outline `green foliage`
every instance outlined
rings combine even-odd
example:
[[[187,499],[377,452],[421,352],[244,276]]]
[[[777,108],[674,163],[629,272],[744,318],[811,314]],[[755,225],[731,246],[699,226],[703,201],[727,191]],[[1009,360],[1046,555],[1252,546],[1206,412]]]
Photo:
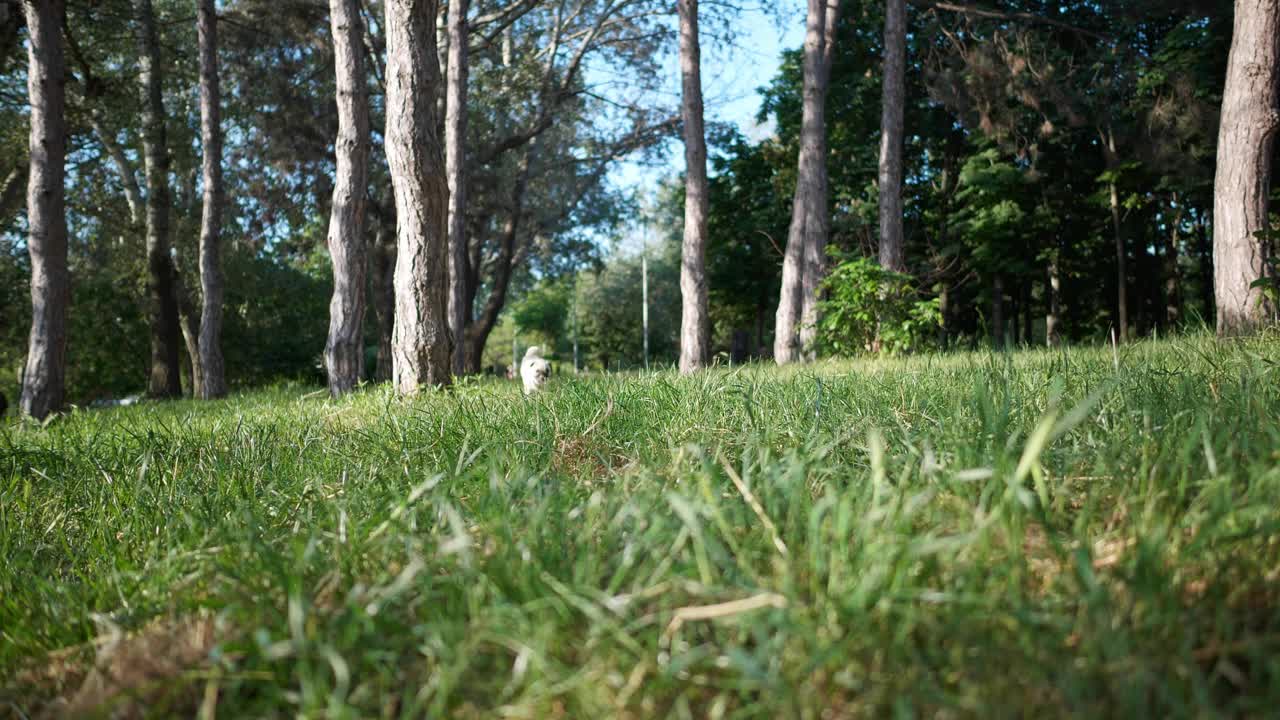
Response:
[[[1212,244],[1209,235],[1217,119],[1231,29],[1229,0],[1060,4],[1052,8],[1056,20],[1081,32],[1026,19],[1044,16],[1045,2],[1010,0],[999,4],[1006,18],[983,18],[966,13],[928,12],[909,6],[904,165],[904,224],[907,267],[930,292],[946,293],[945,332],[948,344],[974,342],[990,331],[994,304],[999,301],[1020,342],[1043,343],[1038,318],[1057,306],[1057,331],[1070,342],[1102,337],[1115,320],[1119,284],[1107,181],[1118,181],[1129,276],[1125,280],[1131,324],[1141,333],[1170,331],[1167,308],[1172,301],[1181,317],[1212,317]],[[777,134],[755,143],[722,142],[711,189],[711,243],[725,251],[727,274],[712,285],[713,315],[741,328],[752,318],[751,295],[739,292],[734,280],[761,272],[760,286],[775,303],[780,267],[764,233],[783,244],[796,172],[803,90],[800,52],[792,50],[761,95],[760,121],[773,121]],[[842,4],[827,106],[832,243],[848,252],[875,256],[878,243],[878,182],[883,4],[856,0]],[[1118,157],[1108,157],[1099,135],[1114,135]],[[1173,233],[1177,262],[1161,264]],[[1048,285],[1051,263],[1059,286],[1055,296]],[[1165,298],[1171,280],[1177,297]]]
[[[1275,256],[1273,248],[1280,247],[1280,232],[1274,225],[1259,230],[1253,233],[1259,246],[1265,249],[1263,254],[1265,266],[1263,276],[1254,280],[1250,284],[1250,288],[1257,289],[1262,296],[1260,301],[1269,304],[1271,308],[1280,307],[1280,261]]]
[[[934,341],[941,318],[938,298],[921,298],[910,275],[886,270],[871,258],[846,256],[838,252],[831,253],[837,264],[824,282],[825,297],[819,304],[820,319],[818,324],[819,342],[822,348],[833,354],[847,356],[870,352],[898,353],[921,349]]]
[[[579,276],[579,315],[582,350],[592,366],[609,369],[642,367],[644,362],[643,321],[642,258],[635,253],[615,256],[601,271],[584,273]],[[651,363],[662,364],[674,362],[678,354],[680,321],[679,246],[669,242],[648,250],[649,308],[649,342]]]
[[[228,378],[238,387],[249,387],[287,379],[319,382],[324,378],[322,355],[328,333],[328,316],[318,308],[325,308],[333,287],[327,263],[307,271],[267,258],[229,254],[226,260],[226,289],[223,346]],[[371,309],[366,323],[370,332],[375,330]]]
[[[30,275],[27,256],[0,234],[0,392],[12,400],[19,396],[20,371],[27,349],[27,333],[30,326]]]
[[[224,258],[225,296],[223,351],[229,378],[237,388],[289,379],[312,381],[322,379],[321,354],[327,335],[327,316],[316,309],[325,307],[331,288],[327,264],[309,271],[266,257],[229,249]],[[149,350],[141,273],[136,266],[142,255],[98,253],[99,265],[90,268],[77,264],[72,267],[72,293],[68,324],[67,400],[75,405],[141,392],[145,387]],[[20,367],[25,359],[30,318],[30,271],[26,253],[0,239],[0,392],[16,398]]]
[[[1208,337],[1122,346],[1117,370],[1110,348],[938,355],[818,364],[802,371],[755,366],[705,372],[557,379],[547,393],[525,400],[514,383],[484,381],[402,402],[383,387],[332,401],[309,386],[276,387],[214,403],[177,402],[73,414],[47,426],[0,424],[0,704],[15,717],[61,716],[49,697],[73,693],[97,657],[150,637],[145,668],[160,667],[190,635],[163,629],[208,616],[217,642],[170,672],[142,674],[145,712],[113,707],[115,716],[195,717],[216,698],[217,717],[636,717],[817,718],[834,708],[848,717],[1267,717],[1280,705],[1279,474],[1280,392],[1275,338],[1220,344]],[[718,606],[702,620],[684,609]]]
[[[573,284],[568,281],[543,282],[526,294],[513,309],[514,320],[521,331],[540,333],[544,338],[552,340],[562,338],[570,324],[573,298]]]

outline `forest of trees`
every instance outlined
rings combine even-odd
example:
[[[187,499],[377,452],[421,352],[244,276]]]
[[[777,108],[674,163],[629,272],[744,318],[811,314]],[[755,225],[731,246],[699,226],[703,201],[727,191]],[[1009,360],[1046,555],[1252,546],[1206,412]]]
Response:
[[[325,380],[336,396],[366,381],[391,381],[406,394],[509,359],[511,332],[552,343],[562,360],[579,344],[584,364],[608,368],[641,364],[640,276],[649,279],[651,357],[692,372],[719,354],[791,362],[834,352],[1129,339],[1204,325],[1226,336],[1276,322],[1275,244],[1267,214],[1280,114],[1280,8],[1275,0],[939,1],[810,0],[780,21],[806,23],[805,41],[762,88],[760,119],[776,130],[758,143],[704,114],[700,46],[732,47],[740,7],[677,0],[0,0],[0,387],[33,416],[145,388],[152,397],[221,397],[231,388],[285,379]],[[649,209],[609,180],[623,159],[658,162],[682,143],[686,174],[670,180]],[[643,222],[659,229],[643,260],[608,244]],[[680,97],[672,100],[668,67],[679,67]]]

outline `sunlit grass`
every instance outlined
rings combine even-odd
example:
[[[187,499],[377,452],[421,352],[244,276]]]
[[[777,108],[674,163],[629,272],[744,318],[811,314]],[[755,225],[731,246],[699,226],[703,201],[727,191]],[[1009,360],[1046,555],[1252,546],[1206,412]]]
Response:
[[[1280,342],[1258,339],[1224,344],[1198,337],[1121,347],[1117,363],[1110,348],[918,357],[784,369],[751,365],[684,378],[670,373],[555,379],[549,390],[526,401],[515,383],[480,381],[405,403],[376,387],[335,402],[300,387],[279,387],[208,405],[185,402],[75,413],[42,428],[9,424],[0,435],[0,711],[33,716],[54,697],[72,699],[104,638],[103,677],[113,678],[131,646],[173,656],[168,665],[130,680],[131,703],[155,716],[462,717],[723,717],[1265,715],[1280,703]]]

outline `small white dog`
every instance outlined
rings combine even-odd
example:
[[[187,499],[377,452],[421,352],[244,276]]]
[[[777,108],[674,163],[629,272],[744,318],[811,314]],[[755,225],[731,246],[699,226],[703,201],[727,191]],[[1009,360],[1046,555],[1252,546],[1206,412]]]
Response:
[[[521,363],[520,374],[523,385],[524,393],[528,395],[540,389],[546,382],[550,373],[550,363],[542,357],[541,349],[537,345],[528,348]]]

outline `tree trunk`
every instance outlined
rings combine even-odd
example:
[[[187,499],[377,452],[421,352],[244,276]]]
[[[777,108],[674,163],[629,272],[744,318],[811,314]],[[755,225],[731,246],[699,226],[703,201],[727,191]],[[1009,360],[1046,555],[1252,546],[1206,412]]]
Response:
[[[1048,283],[1046,288],[1048,296],[1048,311],[1046,315],[1046,344],[1050,347],[1055,347],[1059,345],[1061,340],[1058,327],[1060,320],[1060,286],[1059,261],[1055,258],[1048,264]]]
[[[200,59],[200,88],[203,191],[203,200],[199,249],[199,262],[202,303],[199,327],[198,354],[201,374],[192,396],[207,400],[223,397],[228,393],[221,339],[224,297],[224,285],[221,261],[222,163],[222,132],[220,124],[220,83],[217,58],[217,20],[215,0],[200,0],[198,8],[198,35]]]
[[[160,398],[181,396],[180,365],[181,337],[174,281],[175,271],[170,251],[170,216],[169,161],[162,90],[162,70],[159,42],[151,0],[134,0],[139,58],[139,80],[144,98],[142,116],[146,190],[149,317],[151,344],[151,365],[148,395]]]
[[[1021,338],[1023,343],[1029,346],[1032,342],[1034,321],[1033,316],[1033,289],[1031,279],[1026,279],[1022,284],[1021,302],[1020,305],[1022,313],[1022,334]]]
[[[1007,339],[1012,346],[1016,347],[1019,342],[1019,322],[1021,306],[1021,302],[1020,283],[1014,281],[1010,294],[1010,300],[1007,317],[1008,328]]]
[[[826,0],[808,0],[807,27],[804,51],[802,125],[797,180],[783,268],[780,298],[776,314],[774,349],[775,363],[786,364],[799,360],[801,350],[799,333],[803,306],[803,284],[805,245],[810,234],[807,223],[819,215],[816,206],[819,190],[824,135],[825,89],[822,85]]]
[[[763,303],[758,303],[756,312],[755,327],[756,343],[751,353],[753,357],[762,357],[767,351],[765,341],[765,330],[767,314],[767,306]]]
[[[394,385],[400,394],[415,395],[421,386],[442,386],[451,384],[451,343],[447,323],[447,228],[448,186],[437,128],[436,96],[440,89],[435,22],[437,0],[387,0],[385,5],[387,57],[386,78],[386,150],[396,198],[397,234],[397,261],[394,279],[396,301],[393,346]]]
[[[187,365],[191,397],[198,398],[204,381],[204,374],[199,350],[200,334],[200,318],[194,300],[183,283],[182,274],[175,269],[174,277],[175,293],[178,301],[179,325],[186,348]]]
[[[1117,303],[1119,327],[1119,342],[1126,342],[1129,338],[1129,328],[1126,257],[1127,253],[1122,232],[1122,221],[1119,203],[1117,180],[1113,175],[1109,182],[1109,201],[1117,263]],[[1109,128],[1104,133],[1104,147],[1107,167],[1113,173],[1118,172],[1119,167],[1118,154],[1116,149],[1114,131]]]
[[[1184,213],[1183,207],[1179,202],[1176,192],[1171,199],[1174,206],[1174,216],[1171,230],[1167,238],[1166,250],[1164,255],[1165,299],[1165,320],[1167,332],[1175,332],[1180,322],[1181,298],[1181,286],[1179,266],[1180,244],[1181,244],[1180,231]]]
[[[396,252],[394,222],[388,227],[386,223],[380,222],[376,230],[375,243],[373,258],[373,299],[379,337],[374,378],[377,382],[389,382],[392,378],[392,346],[395,298],[394,289],[394,276]]]
[[[18,163],[9,173],[0,185],[0,229],[4,228],[20,209],[24,198],[22,194],[28,179],[28,163],[26,159],[20,159]]]
[[[950,338],[949,333],[950,325],[949,321],[950,307],[950,284],[945,280],[937,284],[939,307],[939,317],[940,321],[938,331],[938,339],[939,345],[943,350],[948,349]]]
[[[516,246],[522,222],[532,159],[538,143],[536,137],[526,148],[518,167],[511,212],[501,232],[499,254],[494,263],[494,275],[485,306],[475,320],[468,325],[464,338],[466,345],[466,368],[468,372],[477,373],[481,370],[482,356],[488,337],[495,325],[505,302],[516,259]],[[470,291],[473,300],[475,287]],[[520,358],[514,358],[517,365]]]
[[[1004,279],[1002,274],[997,273],[993,278],[992,293],[992,331],[994,346],[998,349],[1003,349],[1005,345],[1004,291]]]
[[[1200,265],[1200,300],[1203,310],[1203,318],[1207,319],[1216,315],[1214,292],[1214,279],[1215,275],[1213,263],[1214,250],[1212,241],[1209,236],[1210,220],[1202,212],[1196,223],[1196,244]]]
[[[465,144],[468,106],[467,89],[469,66],[467,15],[470,0],[451,0],[448,9],[449,50],[448,55],[445,125],[445,155],[450,194],[448,212],[449,278],[448,310],[451,336],[454,342],[452,364],[454,374],[465,372],[466,351],[463,340],[467,322],[466,301],[466,282],[468,242],[466,230],[466,162]]]
[[[879,210],[880,232],[879,261],[883,268],[897,272],[906,272],[904,247],[902,186],[903,182],[903,139],[905,92],[906,30],[905,0],[887,0],[885,20],[882,119],[879,164]]]
[[[65,100],[65,65],[61,29],[64,6],[63,0],[31,0],[23,3],[28,31],[28,86],[30,106],[30,126],[28,188],[28,248],[31,264],[32,321],[26,362],[23,370],[20,411],[39,420],[60,409],[64,403],[69,283],[64,185],[66,144]]]
[[[706,149],[700,67],[700,45],[698,21],[698,0],[678,0],[682,89],[682,115],[686,165],[683,238],[680,284],[682,302],[679,368],[681,373],[690,373],[702,368],[707,361],[709,340],[708,293],[705,262],[708,206],[707,153]]]
[[[370,146],[369,107],[364,64],[363,36],[359,0],[330,0],[330,17],[334,44],[339,127],[336,143],[336,171],[328,234],[328,245],[333,267],[334,287],[329,309],[329,330],[325,350],[325,359],[330,393],[334,397],[350,392],[363,377],[364,361],[363,323],[365,312],[367,259],[365,223],[368,165]]]
[[[826,273],[826,251],[831,224],[828,210],[829,178],[827,163],[828,150],[824,116],[822,128],[817,140],[819,144],[815,194],[810,209],[812,215],[805,227],[804,266],[802,272],[802,300],[799,339],[801,350],[808,361],[816,360],[819,290]],[[825,98],[829,84],[839,13],[839,0],[827,0],[823,21],[823,51],[819,82],[825,112]]]
[[[1270,312],[1259,289],[1250,285],[1265,276],[1269,239],[1256,237],[1258,232],[1266,230],[1273,146],[1280,116],[1280,0],[1236,0],[1234,29],[1225,82],[1217,148],[1213,228],[1214,294],[1217,311],[1217,331],[1220,336],[1246,334],[1267,324]]]

